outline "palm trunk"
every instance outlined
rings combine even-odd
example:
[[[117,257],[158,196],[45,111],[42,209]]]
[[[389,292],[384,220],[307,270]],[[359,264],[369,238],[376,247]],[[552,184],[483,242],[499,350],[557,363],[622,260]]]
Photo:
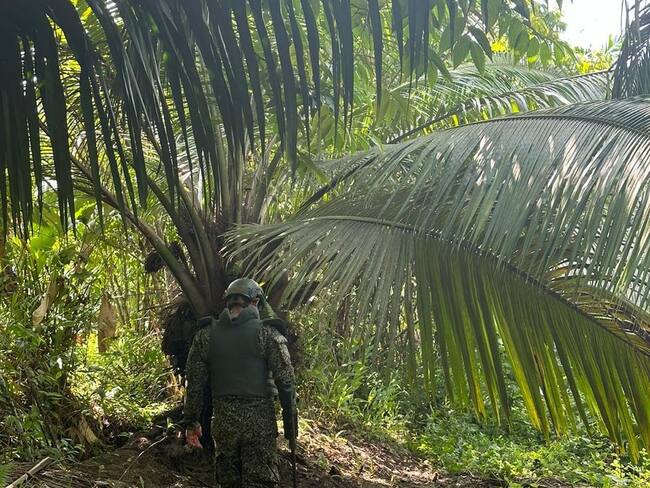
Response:
[[[131,211],[120,207],[114,195],[102,185],[99,190],[103,201],[110,206],[121,211],[126,218],[147,240],[153,246],[174,276],[190,304],[195,316],[201,316],[208,315],[211,311],[207,297],[200,288],[195,277],[186,266],[177,259],[168,247],[166,243],[155,231],[150,225],[137,218]],[[71,156],[72,163],[89,179],[91,175],[89,171],[76,157]],[[83,192],[93,196],[94,191],[77,184],[75,187]]]

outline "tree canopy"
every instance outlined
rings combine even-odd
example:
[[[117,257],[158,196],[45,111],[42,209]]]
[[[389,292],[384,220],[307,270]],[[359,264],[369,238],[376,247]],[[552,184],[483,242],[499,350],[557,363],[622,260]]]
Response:
[[[5,209],[12,208],[8,220],[28,222],[32,206],[31,178],[39,189],[43,182],[41,137],[49,137],[63,224],[74,214],[71,153],[75,141],[84,145],[94,188],[104,181],[114,188],[117,204],[135,211],[146,202],[152,175],[144,161],[151,144],[157,149],[171,205],[178,190],[178,162],[185,151],[188,165],[199,168],[207,199],[230,221],[242,221],[238,189],[248,146],[258,146],[264,154],[270,132],[278,137],[280,149],[296,171],[299,129],[305,130],[308,142],[310,128],[325,103],[333,112],[334,123],[345,127],[351,124],[359,58],[372,55],[377,105],[381,105],[382,92],[404,78],[411,87],[422,77],[449,76],[445,60],[451,58],[455,67],[470,57],[482,72],[492,50],[487,35],[494,32],[509,39],[517,57],[537,56],[545,63],[570,51],[536,12],[544,8],[536,2],[493,0],[479,2],[460,0],[370,2],[343,0],[309,1],[178,1],[31,0],[20,5],[10,1],[3,4],[2,83],[4,132],[15,136],[3,143],[3,168],[8,176],[1,184]],[[384,60],[384,54],[398,54],[398,59]]]

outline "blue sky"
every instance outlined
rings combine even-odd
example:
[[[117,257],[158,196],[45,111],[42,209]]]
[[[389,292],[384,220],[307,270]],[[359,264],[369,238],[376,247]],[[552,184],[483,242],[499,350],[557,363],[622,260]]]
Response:
[[[609,35],[619,36],[621,32],[621,22],[622,0],[564,0],[562,10],[564,14],[564,19],[567,24],[567,32],[561,37],[572,45],[595,49],[604,47]]]

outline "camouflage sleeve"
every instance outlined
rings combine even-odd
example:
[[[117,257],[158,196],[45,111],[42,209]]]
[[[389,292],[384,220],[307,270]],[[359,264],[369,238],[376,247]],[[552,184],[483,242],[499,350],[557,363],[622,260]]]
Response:
[[[296,399],[294,383],[294,372],[287,346],[287,339],[273,327],[266,326],[263,328],[264,346],[264,353],[269,368],[273,375],[278,392],[278,396],[282,409],[282,416],[284,428],[284,436],[288,439],[295,439],[297,435],[296,404]]]
[[[190,349],[186,367],[187,387],[186,398],[184,412],[184,425],[189,426],[198,422],[202,409],[204,387],[208,379],[208,361],[207,363],[209,340],[209,328],[205,327],[197,332],[194,338]]]
[[[264,350],[264,354],[269,368],[277,385],[289,386],[293,388],[294,382],[294,370],[291,361],[290,354],[287,347],[287,339],[273,327],[268,326],[264,326],[262,330],[262,334]]]

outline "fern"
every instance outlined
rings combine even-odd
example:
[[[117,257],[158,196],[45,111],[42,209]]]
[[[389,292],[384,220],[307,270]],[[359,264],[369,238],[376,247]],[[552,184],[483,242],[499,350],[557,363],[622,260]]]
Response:
[[[5,486],[7,485],[9,480],[9,476],[13,469],[12,465],[10,464],[0,464],[0,486]]]

